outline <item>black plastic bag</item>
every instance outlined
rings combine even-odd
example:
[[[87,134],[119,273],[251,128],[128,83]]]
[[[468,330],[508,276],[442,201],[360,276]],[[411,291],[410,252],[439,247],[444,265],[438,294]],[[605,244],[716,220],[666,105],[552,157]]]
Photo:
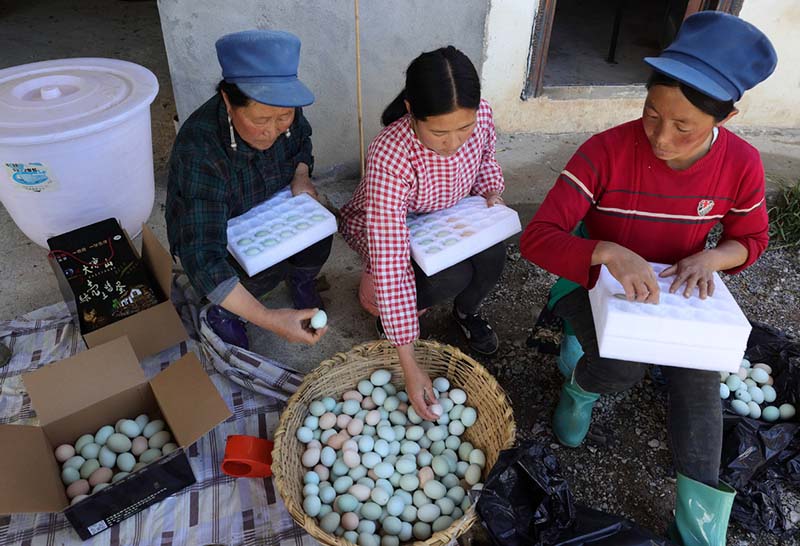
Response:
[[[553,452],[543,444],[529,440],[516,448],[502,451],[485,484],[476,506],[477,512],[494,543],[503,546],[668,546],[673,544],[623,518],[576,505],[568,485],[559,472],[557,459]]]
[[[754,532],[767,531],[784,538],[797,534],[800,529],[788,517],[791,507],[800,501],[800,425],[796,421],[773,423],[738,416],[727,410],[723,420],[724,435],[720,478],[737,490],[731,517],[747,530]],[[752,363],[764,362],[772,366],[779,403],[789,402],[797,406],[800,399],[800,344],[779,331],[763,324],[753,323],[753,330],[749,339],[746,356]]]

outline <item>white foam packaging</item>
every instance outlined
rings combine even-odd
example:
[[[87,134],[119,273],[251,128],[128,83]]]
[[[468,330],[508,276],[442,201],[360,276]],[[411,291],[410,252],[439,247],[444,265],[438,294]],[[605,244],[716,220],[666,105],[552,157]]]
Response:
[[[307,194],[292,196],[290,189],[286,188],[242,215],[229,219],[227,226],[228,250],[247,273],[252,276],[270,267],[333,234],[338,230],[335,216],[317,201]]]
[[[426,275],[431,276],[468,258],[521,231],[521,225],[517,212],[507,206],[499,204],[487,208],[485,198],[478,196],[471,196],[463,199],[452,207],[431,213],[408,215],[407,222],[411,235],[410,243],[412,256]]]
[[[659,305],[626,301],[621,284],[602,266],[598,281],[589,294],[601,357],[663,365],[735,373],[739,368],[751,329],[750,324],[721,278],[714,272],[714,296],[701,300],[697,288],[688,300],[680,289],[675,295],[668,292],[674,277],[658,278],[661,291]],[[668,266],[654,263],[653,268],[657,275]]]

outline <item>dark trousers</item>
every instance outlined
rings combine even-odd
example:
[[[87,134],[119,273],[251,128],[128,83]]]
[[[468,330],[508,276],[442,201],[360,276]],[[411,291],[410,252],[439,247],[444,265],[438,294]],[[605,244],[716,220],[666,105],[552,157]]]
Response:
[[[279,283],[288,278],[293,274],[302,273],[309,275],[316,276],[328,258],[331,251],[333,235],[326,238],[261,272],[251,277],[245,272],[233,258],[228,258],[236,270],[242,285],[252,294],[256,297],[262,297],[276,287]]]
[[[722,416],[719,391],[720,376],[718,372],[666,366],[661,369],[667,381],[669,398],[668,419],[668,433],[676,470],[691,479],[705,483],[713,487],[717,487],[722,443]],[[604,358],[599,355],[596,333],[587,289],[579,288],[560,300],[554,308],[554,313],[570,323],[584,351],[584,355],[579,361],[575,370],[575,381],[585,391],[602,394],[608,394],[627,390],[639,382],[644,376],[647,364]]]
[[[412,264],[415,274],[417,294],[417,309],[424,309],[445,301],[453,300],[456,307],[462,314],[476,314],[483,300],[498,282],[504,267],[506,256],[506,244],[501,242],[463,261],[429,277],[421,269],[412,258]]]

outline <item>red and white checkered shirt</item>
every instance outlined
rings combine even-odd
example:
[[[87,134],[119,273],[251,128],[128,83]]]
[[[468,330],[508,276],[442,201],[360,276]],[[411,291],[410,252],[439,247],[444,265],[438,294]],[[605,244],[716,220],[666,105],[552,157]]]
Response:
[[[406,222],[408,213],[426,213],[448,208],[469,195],[483,195],[491,191],[501,192],[505,189],[502,171],[495,158],[496,136],[491,107],[482,99],[477,114],[477,122],[472,134],[453,156],[444,157],[425,147],[413,132],[408,115],[384,128],[369,146],[365,175],[350,201],[342,209],[341,233],[350,246],[361,255],[367,272],[371,272],[382,323],[389,340],[396,346],[409,344],[419,337],[414,271],[410,259],[410,237]]]

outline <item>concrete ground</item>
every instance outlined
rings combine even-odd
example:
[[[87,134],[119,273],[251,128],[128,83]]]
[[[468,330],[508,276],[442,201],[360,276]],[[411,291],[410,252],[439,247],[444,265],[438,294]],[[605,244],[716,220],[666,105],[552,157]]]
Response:
[[[87,0],[80,2],[30,2],[7,0],[0,11],[0,68],[41,60],[75,56],[97,56],[127,59],[150,68],[158,78],[162,88],[152,107],[156,197],[149,224],[165,245],[166,239],[163,213],[166,183],[166,165],[174,136],[172,121],[174,107],[168,69],[155,1],[125,2],[114,0]],[[291,346],[269,333],[250,331],[254,349],[305,372],[335,353],[375,337],[373,321],[359,307],[356,294],[360,268],[356,255],[336,236],[333,252],[322,273],[328,289],[322,293],[330,313],[331,332],[315,347]],[[519,212],[525,225],[570,156],[587,135],[580,134],[538,135],[500,135],[497,154],[507,180],[506,201]],[[61,297],[46,259],[46,250],[35,245],[21,233],[5,210],[0,208],[0,244],[4,259],[0,261],[0,318],[8,319],[59,301]],[[489,367],[500,374],[502,368],[510,369],[525,355],[524,343],[549,281],[547,274],[519,259],[512,249],[508,258],[514,264],[487,306],[497,321],[496,328],[509,351]],[[796,181],[800,159],[800,131],[773,131],[765,129],[743,131],[746,138],[761,150],[771,189],[776,181]],[[556,376],[549,371],[545,391],[526,388],[539,378],[538,374],[509,384],[518,413],[535,413],[533,407],[547,412],[557,391]],[[649,503],[644,489],[625,506],[611,500],[601,508],[629,515],[655,529],[666,516],[667,505],[651,514],[638,514],[637,507]],[[446,315],[449,309],[437,309],[423,320],[423,333],[449,343],[463,343],[455,330],[447,325]],[[356,180],[318,180],[320,192],[337,208],[346,202],[355,186]],[[267,306],[286,306],[289,298],[283,286],[267,299]],[[524,301],[518,297],[517,287],[537,281]],[[513,315],[504,311],[511,302],[532,301],[529,309],[515,302]],[[520,425],[527,423],[526,436],[534,428],[527,416]],[[538,363],[552,370],[552,361]]]

